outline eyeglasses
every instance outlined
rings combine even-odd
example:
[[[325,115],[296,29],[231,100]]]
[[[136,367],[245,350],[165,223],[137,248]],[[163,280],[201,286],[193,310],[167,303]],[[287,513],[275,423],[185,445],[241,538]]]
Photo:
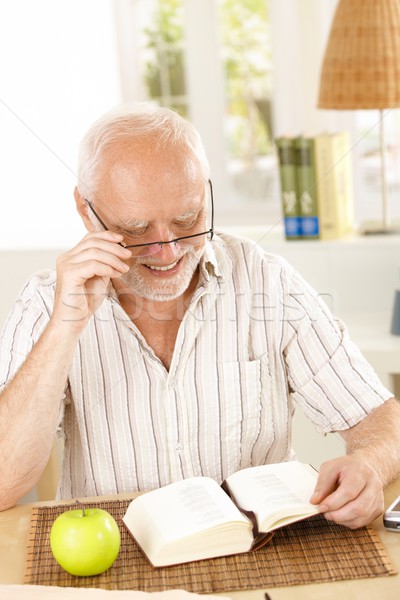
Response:
[[[157,241],[138,244],[130,244],[128,245],[122,242],[120,245],[128,249],[138,249],[134,252],[135,256],[148,256],[160,252],[164,245],[172,244],[181,246],[193,246],[200,245],[204,238],[204,237],[209,236],[209,240],[213,240],[214,230],[214,212],[213,189],[211,180],[209,178],[208,182],[210,191],[211,211],[211,225],[209,230],[198,233],[179,237],[169,241]],[[85,199],[85,201],[96,218],[106,231],[110,230],[97,213],[89,200]]]

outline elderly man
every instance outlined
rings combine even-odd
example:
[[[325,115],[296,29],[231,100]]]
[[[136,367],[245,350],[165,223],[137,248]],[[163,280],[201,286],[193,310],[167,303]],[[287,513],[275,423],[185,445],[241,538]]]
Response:
[[[59,492],[60,498],[151,489],[191,475],[208,475],[221,482],[228,474],[248,466],[293,459],[291,445],[291,420],[295,401],[322,433],[338,431],[347,443],[347,455],[323,464],[312,500],[328,518],[354,528],[367,523],[383,510],[382,487],[399,473],[400,410],[398,405],[348,338],[345,328],[335,320],[313,290],[285,260],[268,254],[248,241],[213,232],[213,202],[208,163],[198,134],[191,125],[170,110],[138,104],[113,110],[95,123],[82,141],[79,163],[79,179],[75,194],[76,207],[89,233],[77,245],[58,259],[56,272],[43,271],[32,276],[21,293],[2,333],[0,352],[0,509],[9,508],[37,483],[49,457],[56,430],[65,438],[65,453]]]

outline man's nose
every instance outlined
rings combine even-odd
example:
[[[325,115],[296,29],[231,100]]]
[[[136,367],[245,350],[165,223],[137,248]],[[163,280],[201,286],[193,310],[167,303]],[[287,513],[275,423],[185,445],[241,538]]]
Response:
[[[173,242],[166,242],[160,244],[156,255],[164,260],[166,260],[169,258],[175,259],[180,253],[179,243]]]

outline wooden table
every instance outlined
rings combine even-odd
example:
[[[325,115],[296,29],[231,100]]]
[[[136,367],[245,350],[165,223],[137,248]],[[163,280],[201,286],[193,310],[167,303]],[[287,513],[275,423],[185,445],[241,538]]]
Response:
[[[372,523],[378,532],[394,566],[399,572],[396,576],[373,578],[369,579],[305,585],[289,587],[273,588],[267,590],[258,590],[226,593],[221,595],[230,597],[235,600],[265,600],[265,591],[269,593],[272,600],[330,600],[338,598],[353,600],[399,600],[400,596],[400,533],[394,533],[386,531],[383,526],[381,516]],[[27,536],[32,506],[53,504],[49,502],[30,504],[22,504],[6,511],[0,512],[0,584],[22,584],[23,580]],[[385,504],[386,508],[400,493],[400,479],[388,486],[385,492]],[[132,496],[120,495],[119,498],[127,498]],[[109,499],[102,496],[102,500]]]

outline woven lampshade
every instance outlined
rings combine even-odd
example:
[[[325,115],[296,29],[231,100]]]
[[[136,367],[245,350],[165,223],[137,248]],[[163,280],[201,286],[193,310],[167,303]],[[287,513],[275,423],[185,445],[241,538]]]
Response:
[[[379,109],[400,107],[400,0],[340,0],[333,21],[321,72],[318,107],[330,109]]]

